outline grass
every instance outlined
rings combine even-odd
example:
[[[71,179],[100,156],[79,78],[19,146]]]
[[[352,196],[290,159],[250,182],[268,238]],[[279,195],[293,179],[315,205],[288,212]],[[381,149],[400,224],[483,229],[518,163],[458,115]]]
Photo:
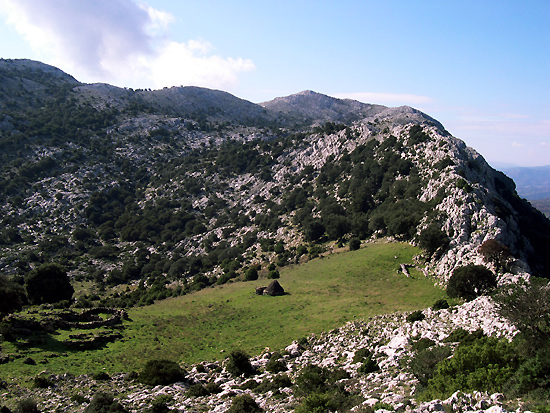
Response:
[[[148,359],[165,358],[186,363],[220,359],[233,349],[242,349],[251,354],[258,354],[266,347],[281,349],[295,340],[308,335],[334,329],[355,318],[365,318],[378,314],[429,307],[437,300],[444,297],[444,291],[434,286],[434,282],[413,269],[411,279],[397,272],[401,263],[410,263],[419,250],[405,243],[375,243],[356,251],[336,254],[313,260],[299,266],[282,268],[279,282],[288,294],[280,297],[256,296],[255,287],[266,286],[271,280],[262,279],[250,282],[240,282],[213,287],[182,297],[166,299],[150,306],[128,310],[131,321],[124,321],[123,339],[96,350],[60,352],[56,336],[40,347],[25,349],[37,362],[53,351],[63,355],[47,359],[49,363],[30,366],[22,363],[23,357],[3,366],[2,378],[33,376],[43,370],[57,374],[67,372],[75,374],[92,373],[102,370],[112,373],[140,369]],[[3,351],[8,350],[9,343],[3,343]],[[61,332],[61,338],[68,332]]]

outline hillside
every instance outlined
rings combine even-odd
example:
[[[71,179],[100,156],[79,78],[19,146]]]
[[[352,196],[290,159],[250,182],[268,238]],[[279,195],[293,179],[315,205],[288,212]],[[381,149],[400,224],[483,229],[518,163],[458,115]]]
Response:
[[[0,285],[10,298],[2,303],[2,336],[24,349],[59,343],[51,330],[43,343],[28,338],[29,330],[6,316],[31,302],[31,316],[52,310],[81,309],[93,324],[108,316],[120,323],[127,309],[134,309],[236,282],[275,279],[290,267],[342,249],[351,249],[383,239],[410,243],[420,248],[414,263],[432,283],[445,287],[453,274],[472,270],[488,272],[501,289],[534,276],[550,278],[550,221],[517,194],[513,180],[490,167],[479,153],[448,133],[438,121],[409,106],[393,108],[339,99],[308,91],[256,105],[221,91],[192,87],[146,90],[125,89],[103,84],[84,84],[57,69],[38,62],[1,59],[0,66]],[[390,359],[375,380],[393,377],[399,363],[408,363],[409,345],[425,337],[442,346],[456,315],[471,308],[468,302],[451,310],[441,309],[445,321],[401,331],[407,339],[384,351],[385,341],[367,344],[371,352]],[[486,315],[465,329],[471,332],[481,326],[487,335],[505,329],[510,340],[513,334],[488,297],[481,297],[475,312]],[[126,339],[117,326],[93,339],[119,344]],[[33,294],[28,285],[42,274],[52,277]],[[399,326],[385,327],[384,340],[392,341]],[[493,337],[469,337],[480,346],[489,346]],[[48,301],[45,295],[63,290],[70,295]],[[422,383],[432,395],[451,394]],[[381,325],[393,317],[403,323],[404,313],[379,319]],[[503,371],[517,371],[519,360],[512,366],[506,364]],[[52,288],[54,276],[61,280],[61,288]],[[354,377],[358,368],[347,366],[346,371]],[[363,375],[348,386],[359,388]],[[484,323],[497,324],[501,327],[489,330]],[[416,392],[408,386],[407,401]],[[236,392],[233,381],[226,392]],[[295,364],[293,380],[301,367]],[[14,367],[12,358],[1,357]],[[503,352],[512,351],[502,343]],[[485,291],[480,286],[475,297]]]
[[[1,206],[4,244],[0,264],[6,274],[23,274],[38,263],[50,260],[60,261],[75,276],[91,276],[100,269],[105,279],[168,275],[181,280],[200,274],[219,276],[223,260],[236,260],[239,267],[258,263],[262,249],[266,260],[295,260],[298,246],[328,240],[344,242],[351,237],[391,236],[414,241],[432,223],[451,240],[432,257],[432,270],[444,278],[458,265],[479,260],[476,248],[488,239],[497,239],[510,248],[517,261],[511,272],[545,274],[549,262],[541,252],[549,245],[548,231],[531,231],[533,221],[538,228],[549,228],[548,222],[516,195],[512,181],[489,167],[482,157],[425,115],[411,108],[384,108],[307,92],[266,103],[262,107],[221,92],[195,88],[148,91],[122,90],[105,85],[83,85],[52,69],[17,61],[2,61],[2,104],[5,108],[2,132]],[[287,118],[306,120],[313,126],[290,127]],[[269,249],[281,241],[285,253],[278,257]],[[347,116],[357,120],[346,124],[338,123]],[[15,84],[23,85],[18,93],[12,93]]]

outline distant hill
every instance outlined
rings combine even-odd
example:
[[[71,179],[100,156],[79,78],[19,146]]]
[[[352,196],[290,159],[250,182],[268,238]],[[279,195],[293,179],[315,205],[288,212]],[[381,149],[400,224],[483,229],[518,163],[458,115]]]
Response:
[[[530,200],[531,204],[540,211],[548,217],[550,218],[550,198],[543,198],[545,199]]]
[[[516,189],[519,195],[529,200],[540,200],[546,198],[550,198],[550,165],[535,167],[507,167],[501,169],[504,173],[513,179],[516,184]]]

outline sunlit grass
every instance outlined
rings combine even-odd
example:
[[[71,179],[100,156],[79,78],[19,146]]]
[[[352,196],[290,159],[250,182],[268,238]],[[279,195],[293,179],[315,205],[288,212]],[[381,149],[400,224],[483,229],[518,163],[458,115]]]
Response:
[[[31,375],[46,369],[53,373],[91,373],[104,369],[109,372],[128,371],[139,368],[150,358],[166,358],[186,363],[223,358],[228,351],[238,348],[255,355],[266,347],[281,349],[295,340],[313,333],[328,331],[356,318],[364,318],[383,313],[429,307],[438,299],[444,297],[444,292],[417,271],[412,271],[413,276],[408,278],[398,271],[400,263],[412,263],[412,257],[420,251],[405,243],[375,243],[356,251],[337,254],[313,260],[299,266],[282,268],[279,281],[288,294],[280,297],[259,296],[254,293],[257,286],[266,286],[271,280],[262,279],[251,282],[239,282],[210,288],[182,297],[166,299],[148,307],[136,308],[129,311],[130,321],[124,321],[123,339],[93,351],[65,351],[61,357],[49,358],[46,365],[28,366],[19,359],[2,367],[14,376]],[[52,350],[46,345],[41,348],[29,348],[30,355],[38,361],[49,351],[59,351],[59,345],[54,345],[57,337],[52,335]],[[67,332],[61,332],[59,338],[67,336]]]

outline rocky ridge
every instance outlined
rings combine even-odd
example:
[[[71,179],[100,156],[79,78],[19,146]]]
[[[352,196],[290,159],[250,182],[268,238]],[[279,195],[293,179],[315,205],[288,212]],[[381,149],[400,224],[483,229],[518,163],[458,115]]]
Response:
[[[240,246],[257,257],[261,243],[248,243],[247,238],[279,240],[293,248],[308,241],[304,229],[292,222],[300,206],[285,207],[289,193],[300,187],[312,206],[311,217],[329,225],[329,217],[323,216],[323,192],[340,204],[348,217],[354,209],[369,228],[358,234],[336,232],[332,239],[344,242],[352,236],[371,237],[390,235],[415,241],[425,227],[434,222],[451,240],[448,248],[431,258],[429,269],[445,281],[457,266],[482,262],[477,249],[485,240],[496,239],[508,247],[516,258],[500,279],[524,278],[530,273],[544,275],[549,264],[542,253],[550,242],[547,231],[533,231],[528,228],[550,228],[550,223],[539,216],[531,206],[517,197],[512,180],[492,169],[478,153],[451,135],[438,122],[422,112],[409,107],[392,108],[339,99],[308,91],[256,105],[223,92],[191,87],[155,91],[122,89],[103,84],[85,85],[49,66],[29,61],[1,61],[3,105],[12,108],[2,120],[5,165],[1,175],[5,195],[0,201],[3,226],[13,235],[5,235],[0,267],[7,273],[17,274],[21,253],[48,259],[38,245],[48,243],[54,233],[69,253],[77,247],[70,234],[80,227],[88,228],[99,245],[114,244],[120,263],[131,258],[137,241],[144,242],[151,253],[162,253],[166,258],[202,256],[223,245]],[[110,196],[113,188],[125,188],[130,196],[117,202],[133,201],[138,213],[162,204],[173,215],[186,204],[201,233],[186,232],[184,239],[167,243],[151,242],[149,236],[123,236],[120,222],[108,211],[94,224],[87,215],[94,195]],[[397,202],[416,177],[410,174],[410,167],[421,178],[419,194],[414,197],[426,205],[434,204],[433,213],[425,210],[416,228],[391,232],[373,222],[373,213],[394,198]],[[382,165],[389,156],[406,164],[403,171],[393,171],[389,162],[385,164],[387,178],[369,183],[373,199],[365,212],[365,205],[353,205],[355,194],[345,187],[358,176],[350,168],[357,169],[371,157]],[[222,222],[210,213],[212,205],[223,205],[229,216],[244,216],[244,223]],[[375,141],[379,147],[370,155],[349,165],[349,155]],[[281,225],[277,228],[263,228],[256,217],[276,215]],[[112,224],[111,239],[101,239],[99,225]],[[338,175],[334,182],[321,182],[325,169]],[[117,266],[97,258],[93,262],[108,271]],[[73,274],[84,274],[91,270],[84,266],[69,268]],[[59,110],[60,101],[67,109],[53,116],[42,112]],[[35,117],[45,119],[32,128],[28,126]],[[376,169],[362,172],[365,182]],[[221,273],[219,268],[208,269],[208,275]],[[74,120],[65,119],[70,110],[76,113]],[[229,159],[241,150],[244,158]],[[410,137],[413,130],[421,139]]]

